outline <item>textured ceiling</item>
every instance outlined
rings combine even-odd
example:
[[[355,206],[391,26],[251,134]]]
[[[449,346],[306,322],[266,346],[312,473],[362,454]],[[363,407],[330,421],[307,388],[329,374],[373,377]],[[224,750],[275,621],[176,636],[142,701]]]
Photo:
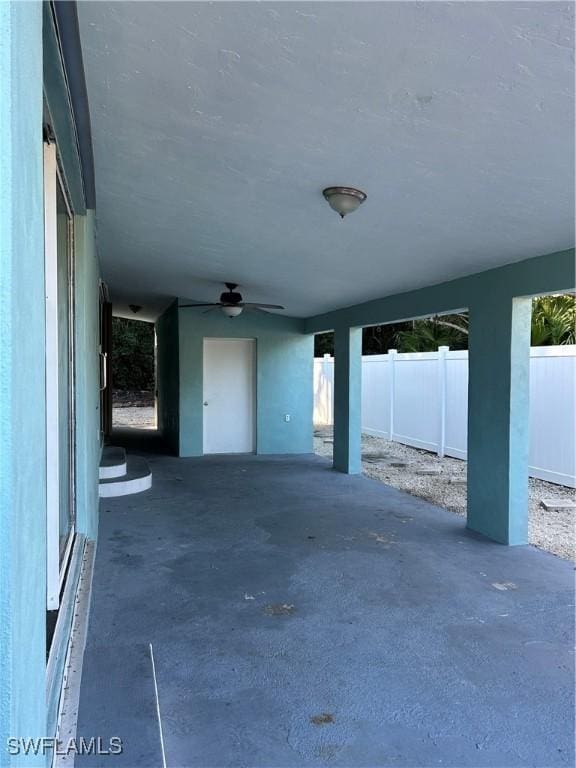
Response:
[[[80,2],[78,8],[94,141],[99,251],[104,274],[119,309],[131,302],[145,305],[141,317],[152,318],[174,295],[209,301],[219,296],[222,280],[240,282],[245,299],[285,304],[289,314],[305,316],[574,246],[573,5],[553,2],[296,3]],[[361,187],[369,197],[359,210],[342,222],[321,197],[323,187],[340,184]]]

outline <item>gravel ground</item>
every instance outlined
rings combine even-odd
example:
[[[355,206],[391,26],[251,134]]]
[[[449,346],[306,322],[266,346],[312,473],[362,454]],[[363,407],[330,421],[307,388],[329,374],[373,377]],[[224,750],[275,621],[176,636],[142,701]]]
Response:
[[[113,407],[154,407],[155,401],[154,391],[145,390],[115,390],[114,388],[112,395]]]
[[[156,415],[154,407],[125,407],[114,405],[113,410],[113,427],[130,427],[142,429],[156,429]]]
[[[466,480],[466,462],[448,457],[440,458],[433,453],[363,434],[362,439],[362,456],[363,474],[433,503],[462,516],[466,514],[467,493]],[[548,511],[541,506],[541,498],[548,498],[576,500],[576,490],[530,478],[529,527],[529,540],[531,544],[566,559],[574,559],[574,552],[576,514],[574,510]],[[314,440],[314,451],[319,455],[332,457],[332,428],[316,428]]]

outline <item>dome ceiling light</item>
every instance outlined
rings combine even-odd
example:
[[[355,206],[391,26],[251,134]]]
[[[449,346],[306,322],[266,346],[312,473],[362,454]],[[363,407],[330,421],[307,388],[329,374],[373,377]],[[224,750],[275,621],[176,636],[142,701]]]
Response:
[[[334,210],[343,218],[349,213],[355,211],[366,198],[366,194],[360,190],[350,187],[329,187],[323,190],[323,195],[333,210]]]

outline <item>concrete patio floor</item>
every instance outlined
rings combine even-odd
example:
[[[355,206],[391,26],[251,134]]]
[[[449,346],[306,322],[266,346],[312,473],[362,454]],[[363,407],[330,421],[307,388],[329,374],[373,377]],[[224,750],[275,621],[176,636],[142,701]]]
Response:
[[[531,547],[505,548],[467,532],[461,519],[426,502],[362,477],[337,474],[322,457],[214,457],[183,459],[147,455],[154,474],[153,489],[137,496],[103,500],[77,736],[119,736],[125,745],[123,755],[76,758],[80,765],[159,766],[162,762],[149,643],[153,645],[167,765],[212,768],[230,766],[272,768],[310,766],[521,766],[573,765],[573,572],[569,563]]]

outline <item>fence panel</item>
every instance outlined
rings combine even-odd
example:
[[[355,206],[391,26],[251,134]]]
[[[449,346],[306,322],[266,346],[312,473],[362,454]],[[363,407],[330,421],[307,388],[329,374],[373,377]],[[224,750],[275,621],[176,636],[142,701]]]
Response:
[[[364,356],[362,363],[362,430],[367,433],[466,460],[467,439],[468,352],[440,348],[439,352],[398,354],[392,349],[388,355]],[[530,474],[534,477],[576,487],[576,454],[574,436],[576,424],[576,346],[532,347],[530,365]],[[334,362],[330,355],[314,360],[314,424],[331,425],[333,420]]]
[[[368,434],[389,439],[390,435],[390,361],[388,355],[363,356],[362,369],[362,419],[363,431]]]
[[[325,426],[333,424],[333,403],[334,381],[334,360],[328,354],[321,358],[315,358],[314,363],[314,379],[313,383],[314,391],[314,399],[313,422],[315,426]]]
[[[576,347],[567,345],[555,347],[536,347],[531,350],[530,385],[530,452],[529,459],[531,476],[575,487],[575,476],[576,457],[574,437],[576,414],[575,390],[576,380]]]
[[[399,442],[416,447],[434,451],[438,449],[439,398],[438,393],[438,353],[407,353],[396,355],[395,368],[395,383],[393,409],[394,416],[393,439]]]
[[[467,454],[468,370],[468,351],[453,351],[446,354],[446,402],[445,443],[445,454],[456,458],[465,459]]]

